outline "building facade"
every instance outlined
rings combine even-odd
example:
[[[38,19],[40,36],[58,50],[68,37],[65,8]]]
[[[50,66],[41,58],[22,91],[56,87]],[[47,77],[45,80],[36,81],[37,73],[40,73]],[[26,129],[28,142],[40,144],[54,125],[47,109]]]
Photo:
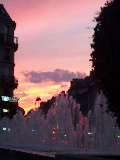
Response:
[[[14,60],[14,53],[17,51],[18,47],[18,38],[16,37],[14,37],[14,32],[16,27],[16,23],[12,20],[2,4],[0,4],[0,116],[2,117],[6,115],[7,116],[11,119],[16,112],[18,108],[19,110],[18,103],[18,98],[14,97],[13,92],[16,87],[17,89],[18,84],[18,80],[15,78],[14,73],[14,69],[15,65]]]
[[[97,87],[93,77],[94,77],[93,74],[94,74],[91,70],[90,74],[91,75],[86,77],[83,79],[77,79],[77,78],[72,80],[71,83],[70,89],[68,91],[69,96],[70,96],[74,97],[72,98],[77,100],[75,101],[80,104],[80,110],[81,110],[83,115],[86,116],[87,116],[89,110],[93,110],[94,108],[93,109],[95,102],[98,90],[97,91]]]

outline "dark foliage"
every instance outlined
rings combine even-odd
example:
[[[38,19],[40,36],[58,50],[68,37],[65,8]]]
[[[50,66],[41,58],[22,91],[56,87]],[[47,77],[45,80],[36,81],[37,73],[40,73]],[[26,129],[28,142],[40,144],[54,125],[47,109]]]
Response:
[[[102,90],[108,101],[108,111],[112,111],[113,112],[115,117],[117,117],[117,122],[120,129],[120,0],[111,0],[105,4],[103,8],[101,8],[101,12],[99,13],[98,17],[95,18],[96,23],[97,23],[95,28],[94,29],[93,42],[91,46],[93,50],[91,54],[92,60],[91,58],[92,63],[93,71],[94,69],[96,81],[100,90]]]

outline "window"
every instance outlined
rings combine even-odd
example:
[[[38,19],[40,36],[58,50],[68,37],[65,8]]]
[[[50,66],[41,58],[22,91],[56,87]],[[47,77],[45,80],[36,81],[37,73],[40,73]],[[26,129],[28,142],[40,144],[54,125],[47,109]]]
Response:
[[[5,11],[2,7],[0,10],[0,13],[5,14],[7,13]]]
[[[4,67],[4,75],[9,76],[9,67]]]
[[[4,26],[4,34],[8,34],[9,27],[8,26]]]
[[[9,110],[7,109],[3,109],[4,114],[5,113],[9,112]]]
[[[9,31],[9,27],[8,26],[4,26],[4,40],[6,43],[9,39],[8,38]]]
[[[10,49],[6,49],[5,56],[5,60],[8,60],[9,62],[10,58]]]

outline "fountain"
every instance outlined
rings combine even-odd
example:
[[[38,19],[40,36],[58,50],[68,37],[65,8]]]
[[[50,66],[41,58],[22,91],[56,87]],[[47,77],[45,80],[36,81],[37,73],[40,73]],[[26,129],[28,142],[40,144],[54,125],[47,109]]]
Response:
[[[31,149],[45,151],[50,151],[48,152],[57,151],[61,152],[64,151],[82,151],[94,151],[94,152],[98,151],[102,152],[108,151],[111,153],[120,153],[120,132],[119,128],[114,126],[116,118],[111,116],[112,113],[107,113],[106,110],[107,106],[105,97],[102,93],[98,94],[94,109],[90,110],[87,117],[84,117],[80,111],[80,105],[76,103],[76,101],[72,99],[72,97],[65,96],[62,94],[56,98],[56,103],[49,109],[46,120],[44,116],[41,112],[36,109],[31,112],[30,117],[24,117],[19,110],[12,120],[11,120],[6,117],[0,120],[0,145],[4,147],[8,147],[21,148]]]

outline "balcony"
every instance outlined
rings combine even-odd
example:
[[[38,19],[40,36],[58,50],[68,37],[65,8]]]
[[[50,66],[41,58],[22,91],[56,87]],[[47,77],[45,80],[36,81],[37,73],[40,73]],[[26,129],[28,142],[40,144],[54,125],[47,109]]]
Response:
[[[14,89],[18,87],[18,79],[15,78],[15,76],[5,76],[5,75],[1,77],[0,82],[1,85],[0,86],[2,86],[4,88],[10,88]]]
[[[5,45],[10,45],[14,46],[15,52],[18,48],[18,37],[10,36],[11,35],[1,33],[0,36],[0,43],[7,44]]]

